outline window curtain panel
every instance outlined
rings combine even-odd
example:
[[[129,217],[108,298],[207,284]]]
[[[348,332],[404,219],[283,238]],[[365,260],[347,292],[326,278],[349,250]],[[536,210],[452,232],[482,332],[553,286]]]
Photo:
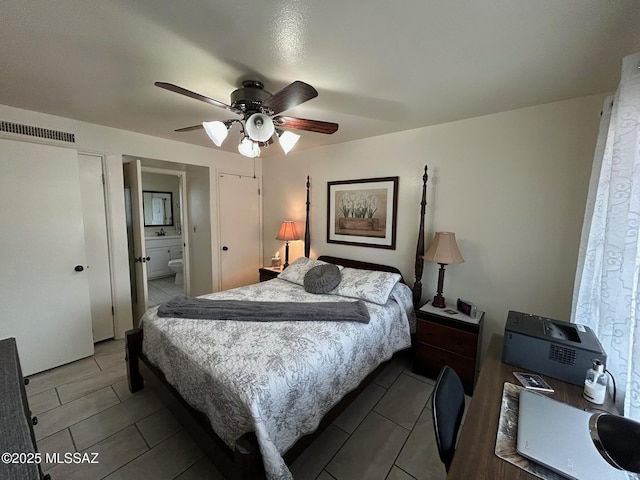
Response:
[[[599,338],[608,356],[606,367],[615,378],[617,389],[617,404],[626,416],[640,420],[640,166],[640,53],[623,58],[621,80],[616,94],[606,99],[601,120],[599,136],[595,151],[579,254],[573,298],[571,322],[589,325]]]

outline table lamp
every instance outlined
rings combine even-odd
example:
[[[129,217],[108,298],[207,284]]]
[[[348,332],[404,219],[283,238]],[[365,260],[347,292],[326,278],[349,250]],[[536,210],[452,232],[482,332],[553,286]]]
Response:
[[[425,256],[424,259],[431,262],[440,263],[437,292],[432,302],[432,306],[438,308],[446,308],[445,300],[442,294],[444,281],[445,265],[450,264],[455,264],[465,262],[458,248],[455,237],[455,233],[451,232],[436,232],[434,239]]]
[[[603,458],[615,468],[629,472],[640,473],[640,423],[631,419],[606,413],[595,413],[590,417],[589,428],[592,439],[597,449]]]
[[[286,242],[285,253],[285,262],[283,268],[287,268],[289,264],[289,242],[300,239],[293,221],[283,221],[279,232],[275,239],[282,240]]]

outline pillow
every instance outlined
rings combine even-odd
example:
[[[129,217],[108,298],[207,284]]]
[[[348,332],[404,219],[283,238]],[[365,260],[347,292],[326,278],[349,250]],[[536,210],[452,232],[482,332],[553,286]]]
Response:
[[[318,265],[327,265],[327,262],[311,259],[307,257],[299,257],[280,273],[277,278],[286,280],[304,287],[304,278],[307,272],[312,268]]]
[[[317,294],[327,293],[337,287],[341,280],[340,270],[336,265],[330,264],[326,264],[324,265],[317,265],[308,270],[304,277],[304,288],[306,292]]]
[[[393,287],[399,282],[401,275],[397,273],[357,269],[345,267],[341,272],[341,281],[335,289],[330,293],[342,296],[360,299],[381,305],[386,304]]]

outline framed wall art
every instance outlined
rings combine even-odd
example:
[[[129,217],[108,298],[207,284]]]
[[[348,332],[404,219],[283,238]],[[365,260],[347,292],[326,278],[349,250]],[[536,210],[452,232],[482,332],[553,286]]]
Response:
[[[328,182],[327,242],[332,243],[390,249],[395,249],[396,240],[397,203],[399,177],[391,177]]]

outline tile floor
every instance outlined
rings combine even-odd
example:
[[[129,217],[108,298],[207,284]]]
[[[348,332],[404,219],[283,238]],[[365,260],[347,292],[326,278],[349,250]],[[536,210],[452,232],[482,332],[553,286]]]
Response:
[[[175,284],[175,276],[170,276],[148,281],[148,307],[152,307],[171,300],[175,295],[184,295],[184,286]]]
[[[133,395],[127,389],[123,341],[106,341],[96,345],[94,356],[33,376],[27,388],[31,409],[40,422],[34,427],[40,453],[86,452],[99,454],[97,464],[44,464],[43,469],[55,480],[78,479],[180,479],[223,479],[191,437],[187,435],[153,390],[148,388]],[[429,400],[433,389],[433,380],[412,374],[409,355],[400,355],[393,360],[350,406],[290,467],[296,480],[376,480],[444,479],[446,475],[436,451]]]

